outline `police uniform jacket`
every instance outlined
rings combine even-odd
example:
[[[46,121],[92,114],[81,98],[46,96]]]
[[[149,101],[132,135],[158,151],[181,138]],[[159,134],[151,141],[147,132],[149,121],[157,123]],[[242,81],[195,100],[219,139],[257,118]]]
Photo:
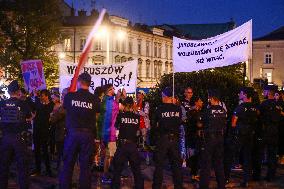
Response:
[[[0,106],[1,112],[0,110],[1,124],[1,128],[3,133],[22,133],[20,132],[25,131],[29,128],[25,127],[26,125],[26,119],[31,117],[31,111],[27,103],[16,98],[13,97],[7,100],[1,101]]]
[[[69,130],[76,129],[88,129],[94,133],[95,135],[96,114],[97,111],[98,113],[98,109],[97,107],[99,103],[96,99],[94,95],[87,90],[81,89],[80,89],[76,92],[72,93],[68,93],[65,97],[63,106],[66,111],[66,123],[67,133]]]

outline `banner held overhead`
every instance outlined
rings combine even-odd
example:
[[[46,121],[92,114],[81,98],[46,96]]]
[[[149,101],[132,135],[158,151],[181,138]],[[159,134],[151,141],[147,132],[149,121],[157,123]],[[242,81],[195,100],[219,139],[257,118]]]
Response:
[[[206,39],[198,40],[188,40],[175,37],[173,39],[173,62],[174,72],[189,72],[212,68],[227,66],[246,61],[251,58],[252,38],[252,19],[244,24],[232,30],[214,37]]]
[[[95,88],[107,84],[113,84],[117,91],[120,87],[124,88],[128,93],[134,93],[136,90],[137,70],[138,60],[133,60],[124,63],[111,65],[86,65],[81,69],[80,73],[85,72],[89,73],[92,78],[90,89],[91,92],[94,92]],[[65,88],[69,87],[73,76],[77,66],[78,65],[62,60],[60,62],[60,92]]]

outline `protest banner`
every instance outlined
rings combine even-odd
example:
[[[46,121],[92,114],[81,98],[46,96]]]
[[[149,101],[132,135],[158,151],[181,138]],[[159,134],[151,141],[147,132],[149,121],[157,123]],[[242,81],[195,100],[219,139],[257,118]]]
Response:
[[[31,93],[34,89],[39,90],[46,89],[46,84],[44,74],[42,61],[40,60],[29,60],[25,61],[22,61],[21,64],[21,68],[25,86],[25,89]]]
[[[107,84],[111,84],[115,87],[116,91],[120,88],[124,88],[128,93],[134,93],[136,89],[137,71],[138,60],[134,60],[119,64],[107,65],[85,65],[83,69],[79,73],[86,72],[91,75],[92,79],[90,90],[93,93],[96,87],[101,86]],[[76,69],[77,65],[66,61],[61,59],[60,64],[60,91],[70,86],[70,83]]]
[[[235,64],[241,62],[247,61],[251,57],[252,39],[252,19],[244,24],[232,30],[214,37],[206,39],[198,40],[190,40],[182,39],[175,37],[173,39],[173,62],[174,72],[189,72],[201,70],[210,68],[221,67]]]

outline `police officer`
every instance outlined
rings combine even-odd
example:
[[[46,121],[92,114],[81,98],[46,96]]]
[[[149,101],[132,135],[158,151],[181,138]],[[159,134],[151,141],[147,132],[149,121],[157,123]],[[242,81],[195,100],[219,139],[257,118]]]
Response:
[[[173,105],[172,90],[168,87],[163,90],[162,95],[162,100],[163,104],[157,108],[156,112],[156,118],[158,130],[159,138],[156,145],[156,151],[154,155],[155,167],[153,182],[152,189],[159,189],[162,187],[163,175],[163,169],[165,160],[167,157],[169,158],[173,173],[174,187],[178,189],[182,188],[182,174],[181,170],[182,166],[182,162],[179,150],[179,129],[182,122],[182,111],[180,107],[174,104]]]
[[[3,132],[3,137],[0,142],[0,189],[6,189],[8,185],[9,169],[14,155],[16,160],[18,169],[18,173],[19,183],[21,189],[25,189],[29,188],[29,162],[27,145],[23,138],[21,133],[28,130],[26,123],[27,119],[31,118],[31,112],[27,103],[19,99],[20,97],[20,88],[17,81],[13,80],[8,87],[8,91],[11,97],[10,99],[1,102],[1,114],[0,112],[1,120],[1,129]]]
[[[225,189],[225,182],[223,161],[224,151],[224,130],[226,126],[226,112],[222,106],[220,105],[219,94],[216,90],[208,90],[208,96],[210,104],[208,107],[204,116],[204,125],[203,132],[200,132],[200,135],[203,139],[203,143],[200,152],[200,188],[205,189],[209,188],[209,184],[211,171],[211,163],[213,163],[213,167],[215,171],[216,178],[218,185],[218,189]]]
[[[135,187],[133,188],[140,189],[144,189],[143,179],[141,173],[140,165],[141,159],[139,153],[137,149],[137,136],[139,131],[140,117],[139,115],[134,113],[133,106],[134,102],[132,97],[127,97],[124,101],[124,108],[122,113],[119,113],[116,122],[116,126],[119,130],[118,141],[118,147],[115,153],[113,161],[114,167],[114,177],[112,183],[112,188],[116,189],[120,189],[120,179],[121,173],[124,167],[125,162],[129,161],[134,177]]]
[[[254,92],[253,88],[249,87],[245,87],[240,90],[239,97],[239,101],[240,99],[243,103],[238,106],[234,111],[232,119],[232,127],[237,138],[238,139],[236,148],[237,152],[240,156],[237,155],[237,157],[241,157],[243,161],[243,182],[241,183],[241,187],[248,187],[248,182],[251,170],[251,159],[252,153],[253,139],[255,131],[255,127],[257,123],[258,116],[258,112],[256,107],[252,102],[252,98],[254,94]],[[229,170],[230,168],[232,166],[229,166]]]
[[[72,175],[75,163],[78,155],[79,155],[80,170],[79,187],[81,189],[86,189],[91,188],[91,169],[92,159],[94,152],[94,140],[97,106],[98,102],[95,101],[95,96],[88,91],[89,87],[91,83],[91,76],[87,73],[83,73],[79,75],[78,82],[78,91],[74,93],[69,93],[65,96],[63,106],[66,111],[66,124],[67,134],[64,145],[64,150],[63,154],[64,165],[60,177],[60,188],[65,189],[71,188],[72,179]]]
[[[267,96],[267,100],[263,101],[259,107],[260,111],[261,114],[260,114],[263,126],[263,144],[267,154],[267,161],[268,168],[265,180],[269,181],[273,180],[275,176],[277,165],[277,157],[278,133],[278,126],[281,116],[282,112],[280,107],[279,107],[274,99],[274,96],[275,92],[273,88],[269,88],[268,91]]]

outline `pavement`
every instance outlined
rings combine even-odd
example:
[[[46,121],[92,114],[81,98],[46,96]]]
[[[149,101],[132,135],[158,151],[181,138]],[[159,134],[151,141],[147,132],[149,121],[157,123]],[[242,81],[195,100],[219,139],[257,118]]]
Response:
[[[272,182],[267,182],[263,180],[258,182],[253,181],[249,182],[249,189],[275,189],[284,188],[284,166],[279,166],[277,172],[276,179]],[[58,179],[54,168],[54,177],[43,176],[31,177],[31,189],[58,189]],[[154,171],[154,166],[148,166],[142,163],[142,172],[145,179],[144,188],[151,188],[153,171]],[[103,184],[101,181],[101,172],[94,172],[92,180],[92,189],[107,189],[111,187],[107,184]],[[165,167],[164,174],[164,178],[163,189],[173,189],[172,174],[169,167]],[[184,180],[184,188],[189,189],[193,189],[198,188],[198,183],[192,183],[190,177],[188,168],[183,168]],[[122,179],[122,189],[128,189],[133,188],[133,178],[130,170],[128,168],[123,174],[129,176]],[[233,171],[233,176],[228,188],[235,188],[233,189],[242,188],[238,186],[240,185],[241,179],[242,171]],[[9,180],[9,189],[17,189],[16,172],[15,166],[14,164],[11,173],[11,177]],[[72,189],[78,188],[79,169],[78,165],[75,165],[73,179]],[[211,177],[210,188],[217,188],[217,184],[215,180],[214,172],[212,171]],[[264,177],[266,168],[265,166],[262,171]],[[55,167],[55,161],[51,164]]]

